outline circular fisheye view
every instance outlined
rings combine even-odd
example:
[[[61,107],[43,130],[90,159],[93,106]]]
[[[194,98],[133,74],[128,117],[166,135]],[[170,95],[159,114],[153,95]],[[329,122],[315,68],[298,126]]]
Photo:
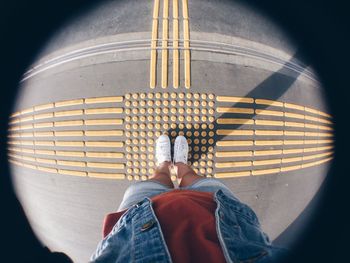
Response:
[[[18,95],[9,123],[8,154],[16,194],[35,233],[42,243],[52,251],[61,251],[75,262],[246,262],[264,262],[288,256],[302,234],[314,210],[315,198],[326,176],[334,153],[332,119],[328,109],[322,84],[312,66],[303,55],[303,47],[296,44],[280,27],[258,10],[235,1],[171,0],[125,0],[103,2],[62,26],[42,48],[41,52],[22,77]]]

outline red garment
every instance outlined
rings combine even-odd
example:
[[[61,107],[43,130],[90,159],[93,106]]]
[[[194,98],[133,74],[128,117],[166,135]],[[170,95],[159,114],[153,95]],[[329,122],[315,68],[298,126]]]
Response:
[[[216,203],[214,202],[212,193],[200,192],[189,190],[175,190],[156,196],[152,198],[153,204],[153,208],[160,223],[164,237],[172,258],[173,262],[226,262],[217,236],[215,218]],[[110,232],[115,224],[125,211],[109,214],[105,217],[103,229],[104,238]]]

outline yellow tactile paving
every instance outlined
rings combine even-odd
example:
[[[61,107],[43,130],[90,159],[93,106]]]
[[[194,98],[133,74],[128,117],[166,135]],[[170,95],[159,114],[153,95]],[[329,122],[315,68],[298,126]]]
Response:
[[[291,103],[284,103],[284,107],[286,108],[293,109],[297,110],[304,111],[305,107],[303,106]]]
[[[299,131],[285,131],[287,130],[283,131],[285,136],[297,136],[301,137],[305,136],[305,132]]]
[[[334,153],[332,152],[325,152],[327,153],[323,153],[314,155],[303,156],[303,160],[305,161],[306,160],[310,160],[320,158],[326,156],[331,155]]]
[[[35,146],[54,146],[55,144],[55,142],[53,141],[47,141],[41,140],[43,141],[35,141]],[[58,143],[57,141],[56,144]]]
[[[284,132],[283,131],[275,130],[255,130],[255,135],[264,136],[283,136],[284,134]]]
[[[84,101],[83,99],[77,99],[75,100],[71,100],[56,102],[54,104],[55,107],[61,107],[70,106],[81,105],[85,102]]]
[[[98,126],[99,125],[122,125],[123,123],[123,119],[95,119],[91,120],[84,120],[84,124],[88,126],[94,125]]]
[[[52,113],[41,113],[43,114],[38,114],[34,115],[34,119],[37,120],[51,118],[53,118],[54,114]]]
[[[296,127],[303,128],[307,125],[305,123],[299,122],[295,122],[285,121],[284,124],[284,126],[289,127]]]
[[[52,159],[42,158],[35,158],[36,162],[39,163],[54,165],[56,165],[56,160]]]
[[[54,126],[57,127],[64,127],[77,126],[81,126],[85,123],[84,122],[83,120],[73,120],[71,121],[58,121],[54,122]]]
[[[55,141],[54,144],[55,146],[64,147],[84,147],[84,142],[82,141]]]
[[[261,115],[272,116],[276,116],[283,117],[284,113],[281,111],[268,110],[262,109],[256,109],[255,112],[256,115]]]
[[[45,104],[34,106],[34,110],[37,111],[45,110],[54,108],[54,103],[49,103]]]
[[[33,107],[29,108],[28,108],[24,110],[23,110],[19,113],[21,113],[21,115],[32,113],[34,110],[34,108]]]
[[[162,69],[161,74],[161,86],[163,89],[167,88],[168,80],[168,49],[167,51],[168,43],[168,22],[169,4],[169,0],[163,0],[163,9],[162,30],[162,56],[161,65]]]
[[[99,168],[114,169],[124,169],[125,165],[121,163],[113,163],[97,162],[88,162],[86,163],[87,167],[95,168]]]
[[[76,157],[85,157],[85,153],[84,152],[76,151],[57,151],[54,153],[58,156]]]
[[[215,167],[220,168],[243,167],[247,167],[252,165],[252,162],[250,161],[240,161],[242,162],[237,161],[235,162],[217,162],[215,165]]]
[[[291,166],[281,167],[281,172],[285,172],[297,170],[302,168],[302,165],[293,165],[295,166]]]
[[[236,141],[220,141],[216,142],[216,145],[219,146],[225,147],[242,146],[251,146],[255,143],[252,141],[244,141],[238,140]]]
[[[255,103],[259,105],[266,105],[270,106],[283,107],[284,103],[283,105],[283,102],[276,101],[264,99],[255,99]]]
[[[283,143],[285,145],[300,145],[304,144],[305,141],[303,140],[284,140]],[[317,141],[316,142],[317,144]]]
[[[270,146],[279,145],[283,145],[283,141],[281,140],[257,140],[253,142],[255,143],[254,144],[258,146]]]
[[[124,132],[121,130],[97,130],[93,131],[89,130],[91,131],[85,131],[85,136],[100,136],[104,137],[109,136],[123,136]]]
[[[159,0],[154,0],[153,16],[152,23],[152,33],[151,48],[150,69],[150,88],[153,89],[156,87],[156,77],[157,57],[157,52],[156,47],[157,49],[158,28],[158,24],[159,6]]]
[[[326,117],[331,118],[331,115],[328,114],[324,112],[317,110],[307,107],[305,107],[305,111],[308,112],[318,115],[320,115]]]
[[[85,162],[77,161],[71,161],[61,160],[57,160],[57,164],[59,165],[66,166],[83,167],[86,167],[86,163]]]
[[[219,102],[230,102],[243,103],[247,103],[251,104],[254,103],[254,99],[252,98],[239,97],[229,96],[217,96],[216,99]]]
[[[123,113],[123,108],[96,108],[92,109],[85,109],[84,112],[87,115],[107,114],[119,114]]]
[[[254,109],[248,108],[240,108],[234,107],[236,108],[222,107],[217,107],[216,110],[219,113],[229,113],[246,114],[254,114]]]
[[[86,156],[88,157],[99,158],[110,158],[117,159],[124,158],[124,154],[123,153],[111,152],[86,152]]]
[[[179,86],[179,49],[178,51],[179,45],[179,40],[178,42],[179,36],[179,29],[178,10],[178,0],[173,0],[173,86],[176,90]]]
[[[310,167],[314,166],[319,165],[323,163],[327,162],[333,159],[331,156],[330,158],[329,158],[322,160],[313,162],[307,163],[301,165],[303,169],[304,168]]]
[[[57,137],[79,137],[84,135],[84,131],[55,131],[54,134]]]
[[[253,161],[253,165],[255,166],[270,165],[279,164],[281,163],[281,159],[271,159],[269,160],[257,160]]]
[[[83,115],[83,110],[68,110],[66,111],[60,111],[54,112],[54,116],[57,117],[65,117],[76,116]]]
[[[226,151],[224,152],[216,152],[215,155],[217,157],[249,157],[253,156],[253,151]]]
[[[303,148],[299,148],[301,149],[283,149],[283,154],[292,154],[303,153]]]
[[[282,163],[286,163],[295,162],[303,161],[303,157],[291,157],[289,158],[282,158]]]
[[[87,176],[90,177],[98,178],[109,179],[125,179],[125,174],[119,173],[106,173],[92,172],[88,172]]]
[[[184,48],[184,68],[185,88],[189,90],[191,83],[191,73],[190,69],[191,65],[190,56],[190,31],[189,27],[188,6],[188,1],[186,0],[182,0],[183,16],[183,28]]]
[[[37,170],[50,173],[57,173],[58,171],[57,169],[53,168],[46,167],[40,166],[35,167],[37,168]]]
[[[227,130],[229,129],[225,130],[219,129],[216,131],[217,135],[222,135],[233,136],[235,135],[240,136],[250,136],[254,135],[254,130]]]
[[[42,123],[34,123],[34,128],[51,128],[55,125],[54,124],[53,122],[44,122]]]
[[[305,119],[305,115],[301,114],[288,112],[284,112],[284,116],[288,118],[303,119]]]
[[[118,103],[123,102],[123,97],[121,96],[112,96],[108,97],[101,97],[91,98],[87,98],[84,100],[86,104],[92,104],[109,103]]]
[[[54,136],[54,132],[34,132],[34,136],[37,137],[52,137]]]
[[[249,176],[251,175],[251,171],[243,171],[239,172],[229,172],[215,173],[214,176],[216,178],[229,178],[238,177]]]
[[[254,156],[265,156],[274,155],[278,155],[282,154],[282,150],[256,150],[253,152]]]
[[[265,120],[255,120],[255,124],[257,125],[276,126],[284,126],[284,122],[283,121],[279,121]]]
[[[59,169],[58,172],[60,174],[69,175],[76,176],[80,176],[84,177],[87,176],[87,172],[81,171],[67,170],[63,169]]]
[[[24,122],[33,121],[34,117],[33,119],[33,116],[26,116],[28,117],[24,117],[20,118],[20,122],[23,123]]]
[[[254,124],[254,120],[250,119],[245,119],[241,118],[243,119],[231,118],[218,118],[217,121],[218,124],[245,124],[250,125]]]

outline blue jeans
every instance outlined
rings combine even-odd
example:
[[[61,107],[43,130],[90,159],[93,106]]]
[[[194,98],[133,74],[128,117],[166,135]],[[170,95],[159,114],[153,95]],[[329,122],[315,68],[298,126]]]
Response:
[[[171,188],[161,183],[156,181],[149,180],[145,181],[138,182],[128,187],[125,193],[122,201],[118,209],[120,211],[127,209],[133,205],[141,201],[146,197],[151,198],[160,194],[171,191],[177,188]],[[177,189],[186,190],[193,190],[203,192],[209,192],[214,193],[219,190],[221,190],[227,195],[238,201],[240,201],[233,194],[229,188],[217,179],[213,178],[203,178],[196,181],[191,185],[184,187],[180,187]]]

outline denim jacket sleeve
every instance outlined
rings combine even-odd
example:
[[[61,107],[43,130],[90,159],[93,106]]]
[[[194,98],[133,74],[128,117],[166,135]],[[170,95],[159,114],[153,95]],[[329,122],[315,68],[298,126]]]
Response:
[[[144,200],[128,209],[126,213],[121,217],[111,232],[99,244],[94,254],[91,258],[91,262],[111,262],[115,263],[124,262],[172,262],[171,257],[165,242],[161,227],[152,207],[152,202],[149,198],[145,198]],[[216,223],[216,228],[221,247],[227,262],[242,263],[255,263],[275,262],[288,254],[284,249],[273,247],[267,236],[261,229],[257,216],[250,207],[242,203],[236,198],[226,195],[220,190],[213,195],[217,205],[215,213]]]

